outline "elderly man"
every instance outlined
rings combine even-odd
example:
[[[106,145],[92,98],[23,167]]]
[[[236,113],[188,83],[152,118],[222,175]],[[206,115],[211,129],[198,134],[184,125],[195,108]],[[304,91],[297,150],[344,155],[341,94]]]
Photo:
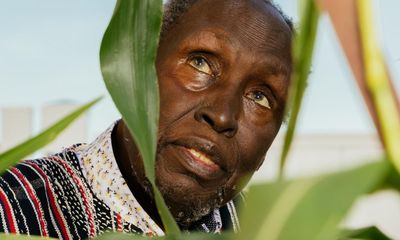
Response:
[[[209,232],[218,232],[231,228],[238,230],[239,225],[233,200],[238,194],[251,176],[261,165],[268,149],[281,126],[286,101],[291,70],[291,52],[292,24],[274,4],[266,0],[171,0],[166,6],[156,65],[160,89],[161,106],[156,165],[156,176],[157,184],[177,222],[183,230],[199,230]],[[4,174],[0,180],[0,230],[4,232],[48,236],[66,239],[75,239],[93,237],[107,231],[119,231],[141,233],[149,235],[163,235],[163,227],[154,202],[150,185],[146,179],[142,160],[133,140],[123,121],[117,121],[90,145],[75,145],[56,155],[41,159],[24,161]]]

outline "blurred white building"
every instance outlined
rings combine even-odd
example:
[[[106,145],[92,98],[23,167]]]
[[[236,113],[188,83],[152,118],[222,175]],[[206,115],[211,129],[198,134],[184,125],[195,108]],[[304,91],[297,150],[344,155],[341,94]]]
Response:
[[[1,135],[2,137],[0,141],[0,151],[7,149],[21,142],[31,136],[32,130],[32,109],[28,107],[17,107],[13,108],[3,108],[1,112],[2,117],[0,122],[2,123],[1,129],[2,129]]]
[[[76,143],[86,143],[88,135],[87,124],[87,115],[83,115],[70,125],[66,131],[62,132],[58,138],[43,149],[43,151],[45,154],[57,152],[63,148],[68,147]],[[60,119],[60,117],[64,116],[71,112],[79,106],[75,104],[59,104],[57,105],[51,105],[45,106],[42,110],[42,128],[44,129],[50,126]]]
[[[53,104],[47,105],[40,109],[34,109],[27,107],[14,107],[2,108],[0,114],[1,129],[0,130],[0,151],[4,151],[13,146],[17,145],[35,134],[40,133],[33,130],[36,128],[42,130],[47,128],[66,115],[76,109],[79,105],[78,104],[62,103],[60,104]],[[84,114],[68,127],[64,132],[59,135],[57,139],[39,151],[39,155],[47,155],[61,151],[63,148],[68,147],[75,143],[85,143],[88,139],[88,130],[87,115]],[[36,125],[34,120],[38,120]]]

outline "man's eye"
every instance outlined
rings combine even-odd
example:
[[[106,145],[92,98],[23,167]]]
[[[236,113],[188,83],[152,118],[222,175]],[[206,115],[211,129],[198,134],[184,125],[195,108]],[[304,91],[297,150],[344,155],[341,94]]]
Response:
[[[211,67],[210,66],[205,58],[201,57],[193,57],[189,62],[190,65],[201,72],[205,73],[209,75],[212,75]]]
[[[253,92],[252,92],[246,95],[246,97],[252,100],[258,104],[266,108],[271,109],[270,103],[268,99],[263,92],[257,91]]]

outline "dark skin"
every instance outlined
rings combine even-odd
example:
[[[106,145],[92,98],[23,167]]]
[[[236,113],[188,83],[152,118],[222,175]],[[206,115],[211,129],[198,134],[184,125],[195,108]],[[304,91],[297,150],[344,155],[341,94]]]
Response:
[[[283,119],[291,69],[291,30],[280,15],[273,7],[261,0],[199,0],[180,18],[178,23],[164,35],[160,41],[156,63],[160,92],[160,116],[157,151],[156,172],[157,185],[162,193],[171,212],[182,227],[186,227],[214,209],[233,199],[263,162],[266,153],[279,130]],[[149,186],[144,173],[143,163],[133,140],[125,124],[121,120],[113,133],[113,146],[116,158],[122,173],[134,195],[147,213],[162,227]]]

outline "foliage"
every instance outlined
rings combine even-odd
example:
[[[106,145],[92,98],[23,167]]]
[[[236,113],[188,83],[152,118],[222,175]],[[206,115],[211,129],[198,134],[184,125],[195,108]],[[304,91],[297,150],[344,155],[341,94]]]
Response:
[[[159,112],[159,97],[157,77],[154,65],[161,23],[162,7],[162,0],[134,1],[118,0],[110,23],[104,35],[100,52],[101,68],[105,84],[117,108],[122,115],[140,151],[144,164],[146,174],[153,187],[158,209],[167,233],[179,234],[179,229],[168,209],[160,193],[155,184],[155,175],[154,170]]]
[[[368,227],[360,229],[353,230],[347,229],[342,231],[339,237],[339,240],[361,239],[370,240],[389,240],[389,238],[382,233],[379,229],[373,226],[372,227]]]
[[[17,234],[4,234],[0,233],[0,239],[5,240],[41,240],[46,239],[50,240],[55,238],[47,238],[35,236],[15,235]]]
[[[172,234],[160,237],[154,237],[150,239],[162,240],[227,240],[232,239],[233,235],[232,233],[226,233],[219,235],[213,235],[205,233],[189,233],[191,234],[185,233],[187,234],[182,234],[176,235]],[[143,236],[131,234],[111,233],[107,233],[105,234],[100,236],[95,239],[98,240],[112,240],[116,239],[121,240],[138,240],[149,239],[149,238]]]
[[[298,117],[307,83],[313,53],[315,38],[317,33],[317,29],[319,16],[319,11],[314,0],[302,0],[302,9],[299,33],[295,37],[293,44],[293,51],[292,51],[294,66],[294,72],[291,80],[290,93],[287,106],[287,112],[290,112],[290,118],[288,124],[281,155],[280,166],[280,175],[282,178],[284,168],[294,134]]]
[[[323,176],[286,181],[282,180],[277,182],[255,185],[251,186],[247,201],[246,202],[247,207],[243,210],[242,217],[242,221],[244,225],[238,239],[264,239],[267,235],[270,240],[281,239],[335,239],[338,234],[338,226],[343,218],[346,214],[355,198],[362,194],[366,193],[375,187],[383,178],[387,171],[388,166],[384,160],[379,162],[371,164],[351,170]]]
[[[373,17],[372,4],[370,0],[358,0],[358,9],[359,23],[362,43],[364,64],[367,87],[372,96],[373,102],[377,110],[377,115],[379,123],[379,128],[381,131],[386,152],[388,157],[393,163],[393,164],[400,174],[400,118],[398,100],[392,90],[390,81],[382,54],[377,43],[375,30],[371,15]]]

